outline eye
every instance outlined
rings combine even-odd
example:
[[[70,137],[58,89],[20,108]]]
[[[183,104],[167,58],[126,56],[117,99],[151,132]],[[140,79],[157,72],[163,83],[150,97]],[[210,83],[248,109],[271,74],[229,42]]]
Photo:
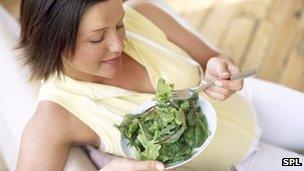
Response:
[[[93,43],[98,43],[102,42],[104,38],[102,36],[102,38],[98,40],[93,40],[89,42]]]

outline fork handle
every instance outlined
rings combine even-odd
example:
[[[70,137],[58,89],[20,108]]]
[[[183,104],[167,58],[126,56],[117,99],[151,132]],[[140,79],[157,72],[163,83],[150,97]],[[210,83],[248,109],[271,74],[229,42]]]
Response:
[[[200,92],[210,87],[215,86],[215,83],[214,82],[210,82],[206,81],[207,82],[202,82],[199,86],[191,90],[198,92]]]
[[[242,73],[230,76],[230,80],[237,80],[246,78],[256,74],[256,70],[255,69],[252,69],[248,70]],[[199,92],[204,90],[210,87],[215,86],[215,82],[214,81],[210,82],[206,81],[207,82],[202,82],[199,86],[191,90]]]
[[[256,74],[256,70],[255,69],[252,69],[248,70],[242,73],[230,76],[230,80],[237,80],[246,78]]]

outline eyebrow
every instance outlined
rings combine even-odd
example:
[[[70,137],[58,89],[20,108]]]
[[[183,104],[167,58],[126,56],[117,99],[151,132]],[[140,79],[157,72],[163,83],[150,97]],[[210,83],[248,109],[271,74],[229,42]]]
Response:
[[[93,30],[90,32],[88,33],[91,33],[103,31],[109,28],[110,27],[106,27],[102,28]],[[125,11],[124,14],[122,16],[119,21],[121,21],[125,15]]]

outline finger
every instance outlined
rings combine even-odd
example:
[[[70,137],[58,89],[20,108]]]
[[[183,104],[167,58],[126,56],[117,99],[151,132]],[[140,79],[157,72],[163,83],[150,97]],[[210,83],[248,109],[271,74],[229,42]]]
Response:
[[[242,89],[243,87],[244,81],[243,79],[239,80],[220,80],[215,76],[207,74],[206,74],[205,80],[202,80],[202,83],[207,82],[207,81],[206,80],[211,81],[214,81],[216,87],[219,87],[235,91],[238,91]]]
[[[237,91],[231,91],[226,95],[226,99],[225,100],[229,98],[230,96],[236,92]]]
[[[227,63],[223,61],[220,61],[217,63],[217,67],[215,69],[211,70],[207,70],[207,72],[211,75],[215,76],[216,78],[225,79],[229,79],[230,75],[230,74],[227,67],[228,67],[228,63]]]
[[[224,95],[225,94],[220,94],[210,90],[206,90],[208,91],[205,91],[207,95],[213,99],[223,101],[227,99],[233,94],[236,92],[234,91],[229,91],[229,93],[228,93]]]
[[[213,74],[208,71],[206,71],[205,76],[202,81],[202,82],[205,81],[213,81],[218,79],[218,77],[217,76]]]
[[[137,171],[164,171],[164,164],[160,163],[162,162],[154,161],[134,161],[132,168],[132,170]]]
[[[207,88],[210,90],[216,93],[221,94],[225,96],[228,95],[228,94],[231,90],[224,88],[215,86],[213,87]]]
[[[216,85],[221,85],[222,88],[225,88],[231,90],[238,91],[242,90],[244,82],[243,79],[241,80],[232,80],[234,81],[226,80],[220,80],[216,81]]]
[[[236,92],[233,90],[229,90],[224,88],[216,87],[213,87],[209,88],[209,90],[215,93],[223,95],[225,97],[217,99],[218,100],[224,100],[228,98],[233,94]]]
[[[235,65],[232,63],[228,63],[227,68],[230,74],[233,75],[240,74],[241,72],[239,68]]]
[[[210,73],[206,73],[206,74],[205,78],[200,82],[204,83],[211,82],[215,81],[215,85],[221,87],[224,85],[220,82],[216,80],[223,80],[225,79],[220,79],[219,77],[215,75]]]
[[[86,145],[81,147],[89,154],[90,158],[97,167],[98,168],[103,168],[103,167],[114,159],[114,156],[113,156],[109,154],[99,150],[93,146],[91,145]]]
[[[217,74],[218,78],[223,79],[229,79],[230,75],[230,74],[227,67],[228,67],[228,64],[226,62],[222,62],[217,68]]]
[[[219,100],[222,101],[226,99],[227,98],[223,95],[212,91],[208,89],[204,91],[206,92],[206,94],[211,98],[215,100]]]

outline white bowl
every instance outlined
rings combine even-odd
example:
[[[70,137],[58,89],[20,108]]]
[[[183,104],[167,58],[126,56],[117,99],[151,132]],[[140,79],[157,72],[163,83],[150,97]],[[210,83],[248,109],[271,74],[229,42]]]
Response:
[[[205,141],[199,148],[195,148],[193,149],[192,156],[188,159],[187,160],[166,165],[166,169],[172,169],[181,166],[195,158],[198,155],[203,152],[203,151],[211,141],[214,136],[216,130],[217,122],[217,118],[216,113],[213,107],[210,102],[206,101],[203,97],[199,97],[199,101],[198,102],[202,110],[202,112],[205,116],[207,120],[208,125],[209,135],[207,139]],[[124,153],[127,158],[131,158],[135,159],[135,148],[128,145],[129,141],[125,138],[122,135],[121,142],[122,148]],[[132,113],[134,114],[138,114],[155,105],[155,101],[150,100],[143,103],[136,108]]]

